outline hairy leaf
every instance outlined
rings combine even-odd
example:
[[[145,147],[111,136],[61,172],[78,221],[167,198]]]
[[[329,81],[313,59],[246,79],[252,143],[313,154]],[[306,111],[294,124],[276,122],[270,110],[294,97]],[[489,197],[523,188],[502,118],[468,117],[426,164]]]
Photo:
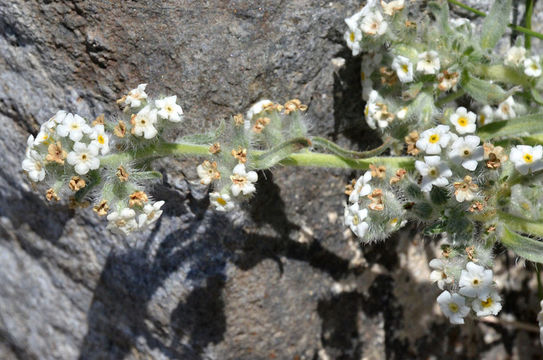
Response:
[[[543,263],[543,242],[538,240],[523,236],[512,231],[506,226],[504,226],[503,234],[500,240],[503,245],[514,251],[517,255],[527,259],[534,262]]]
[[[509,23],[509,19],[512,8],[512,0],[496,0],[490,10],[488,15],[483,22],[481,38],[481,47],[484,49],[490,49],[494,48],[498,41],[504,34]]]

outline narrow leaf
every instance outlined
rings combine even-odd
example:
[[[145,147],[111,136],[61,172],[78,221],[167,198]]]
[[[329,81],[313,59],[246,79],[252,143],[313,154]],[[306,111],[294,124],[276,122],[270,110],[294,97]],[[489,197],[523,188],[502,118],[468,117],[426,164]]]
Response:
[[[482,80],[469,75],[464,77],[462,84],[464,89],[471,97],[480,102],[487,104],[497,104],[503,101],[509,97],[511,93],[505,91],[499,86],[488,81]],[[515,89],[513,92],[517,91]]]
[[[517,255],[534,262],[543,263],[543,242],[530,238],[523,236],[512,231],[506,226],[504,226],[504,230],[501,239],[501,243],[508,248],[515,252]]]
[[[502,220],[513,230],[518,231],[523,233],[532,234],[536,236],[543,237],[543,223],[540,221],[535,221],[527,219],[513,215],[503,212],[499,212],[498,214],[501,220]]]
[[[494,48],[498,41],[504,34],[509,23],[509,19],[512,8],[512,0],[496,0],[490,10],[488,15],[483,22],[481,38],[481,47],[484,49],[490,49]]]
[[[252,168],[259,169],[267,169],[275,165],[290,155],[303,149],[308,147],[312,144],[310,140],[306,138],[296,138],[287,141],[274,147],[267,151],[262,152],[252,156]]]
[[[488,140],[503,137],[514,137],[534,134],[543,133],[543,114],[531,114],[504,121],[499,121],[483,126],[478,129],[477,134],[482,140]]]

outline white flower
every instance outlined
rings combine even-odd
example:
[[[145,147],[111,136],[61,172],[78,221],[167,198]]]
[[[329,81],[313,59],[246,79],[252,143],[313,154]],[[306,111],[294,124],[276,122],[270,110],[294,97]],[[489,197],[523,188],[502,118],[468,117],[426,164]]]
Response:
[[[404,0],[394,0],[388,3],[387,3],[382,0],[381,1],[381,5],[385,14],[391,16],[392,16],[398,11],[402,10],[404,7]]]
[[[370,187],[369,182],[372,178],[371,171],[366,171],[363,175],[358,178],[355,184],[354,188],[349,197],[349,202],[353,203],[357,203],[360,197],[364,197],[370,194],[372,190],[371,185]]]
[[[456,130],[459,134],[474,133],[476,129],[476,114],[468,110],[464,107],[457,108],[455,113],[450,116],[450,122],[455,126]]]
[[[181,122],[183,115],[183,111],[181,106],[177,105],[176,102],[177,96],[175,95],[173,96],[167,97],[163,99],[155,101],[156,107],[159,109],[158,114],[161,118],[166,119],[172,122]]]
[[[420,134],[419,140],[416,143],[416,147],[420,150],[424,151],[429,154],[441,154],[441,149],[447,147],[451,139],[451,135],[449,131],[449,126],[443,125],[438,125],[437,127],[426,130]]]
[[[159,201],[152,204],[145,204],[143,211],[145,213],[138,215],[139,228],[141,229],[149,227],[156,222],[163,212],[161,209],[165,202],[163,201]]]
[[[505,60],[505,64],[515,66],[519,66],[525,60],[526,48],[522,47],[513,46],[507,51]]]
[[[466,266],[466,270],[462,270],[459,282],[460,289],[459,293],[465,296],[486,300],[492,288],[493,278],[493,274],[492,270],[486,269],[482,266],[476,264],[472,262],[468,262]]]
[[[372,11],[367,15],[363,17],[361,24],[361,29],[365,34],[370,35],[382,35],[386,32],[388,25],[386,21],[384,21],[382,14],[378,11]]]
[[[248,195],[256,191],[254,184],[258,179],[258,175],[255,171],[251,171],[247,172],[244,164],[237,164],[233,170],[233,175],[229,178],[231,178],[232,184],[231,191],[234,196],[238,196],[241,192],[244,195]]]
[[[380,99],[379,93],[375,90],[371,90],[365,107],[364,113],[366,121],[369,127],[373,129],[376,129],[376,125],[375,121],[373,117],[376,112],[378,109],[377,101]]]
[[[107,229],[113,232],[118,234],[127,235],[134,231],[138,229],[138,224],[135,218],[136,214],[134,210],[129,208],[123,208],[120,212],[116,211],[110,213],[107,217],[108,222]]]
[[[361,209],[358,203],[355,203],[355,204],[345,207],[345,211],[344,215],[345,219],[345,225],[350,227],[351,231],[357,236],[361,238],[364,237],[369,227],[368,223],[362,221],[368,216],[368,212],[367,208]]]
[[[400,81],[405,83],[413,81],[413,66],[409,59],[402,56],[398,56],[393,59],[392,65],[392,69],[394,69]]]
[[[145,93],[145,89],[147,85],[148,84],[140,84],[134,89],[130,90],[124,101],[125,104],[133,108],[137,108],[137,107],[141,106],[143,100],[147,99],[147,94]]]
[[[361,50],[362,32],[357,28],[349,28],[344,35],[344,38],[346,42],[348,47],[352,50],[352,55],[355,56],[359,54],[360,54]]]
[[[157,121],[157,109],[151,109],[150,105],[147,105],[136,114],[132,115],[131,122],[132,128],[131,133],[136,136],[144,136],[145,139],[150,139],[156,136],[158,132],[154,125]]]
[[[537,77],[541,76],[542,72],[540,60],[540,56],[534,56],[532,57],[524,60],[523,64],[524,66],[524,73],[528,76],[533,77]]]
[[[396,117],[401,120],[404,120],[406,118],[408,111],[408,107],[403,107],[396,113]]]
[[[429,266],[434,270],[430,274],[430,278],[432,282],[437,282],[438,287],[443,290],[445,285],[453,282],[453,278],[448,276],[445,271],[445,263],[440,259],[435,258],[430,261]]]
[[[495,115],[499,118],[503,120],[508,120],[506,119],[514,118],[516,115],[514,110],[513,107],[515,104],[515,102],[512,96],[510,96],[505,100],[498,105],[498,109],[496,110]]]
[[[435,74],[439,71],[440,67],[440,63],[439,54],[433,50],[422,53],[418,55],[419,61],[417,64],[416,70],[425,74]]]
[[[478,162],[483,160],[484,150],[482,146],[479,146],[480,142],[480,138],[476,136],[472,135],[468,135],[468,136],[455,140],[451,146],[449,154],[449,158],[454,162],[461,165],[466,169],[470,171],[474,171],[476,169]]]
[[[218,192],[212,192],[210,195],[210,199],[211,203],[215,208],[215,210],[222,212],[226,212],[232,210],[234,207],[234,203],[229,195],[225,193],[222,194]]]
[[[448,291],[444,291],[438,296],[437,301],[445,316],[447,316],[452,324],[464,324],[464,317],[468,315],[470,308],[465,305],[465,298],[458,294],[454,293],[452,295]]]
[[[27,151],[26,157],[22,163],[22,167],[24,171],[26,171],[31,181],[36,182],[42,181],[45,176],[45,172],[44,165],[40,157],[38,152],[34,150]]]
[[[44,127],[50,130],[54,129],[57,125],[62,123],[67,114],[65,111],[61,110],[56,113],[56,114],[43,124],[42,125],[42,130]]]
[[[93,144],[87,145],[83,143],[76,142],[73,147],[73,151],[70,152],[67,156],[67,162],[71,165],[73,165],[77,174],[82,175],[88,174],[89,170],[93,170],[98,169],[100,165],[100,161],[98,157],[99,150],[97,146]]]
[[[443,187],[449,184],[448,178],[452,176],[452,172],[451,171],[445,162],[442,162],[440,156],[424,156],[424,162],[416,160],[415,166],[419,173],[423,176],[421,185],[421,189],[423,192],[427,192],[431,191],[432,186]]]
[[[494,111],[491,106],[487,105],[486,105],[480,110],[479,115],[479,125],[481,126],[492,123],[494,119]]]
[[[27,139],[27,146],[26,150],[25,155],[26,156],[28,157],[31,151],[34,150],[34,143],[35,139],[33,135],[29,135],[29,136]]]
[[[53,142],[54,142],[52,138],[53,134],[49,128],[42,126],[39,133],[37,134],[35,139],[33,145],[38,146],[44,144],[42,145],[47,145]]]
[[[58,125],[56,129],[57,134],[61,137],[69,136],[72,141],[77,142],[81,140],[84,134],[89,134],[93,131],[83,118],[76,114],[76,115],[69,113],[64,117],[62,124]]]
[[[523,175],[527,174],[529,170],[536,171],[540,170],[543,166],[541,160],[543,153],[543,149],[541,145],[538,145],[534,147],[526,145],[517,145],[511,149],[509,159],[514,163],[517,170]]]
[[[493,289],[486,298],[480,298],[473,300],[472,305],[473,310],[476,312],[477,316],[481,317],[485,316],[494,315],[498,314],[502,307],[501,303],[501,298],[498,293]]]
[[[100,150],[102,155],[106,155],[109,151],[109,137],[105,131],[104,125],[98,124],[93,127],[93,132],[88,136],[92,139],[91,144],[95,146]]]
[[[265,99],[261,100],[256,103],[252,105],[246,114],[247,119],[252,120],[254,116],[255,116],[261,113],[267,105],[268,106],[273,105],[273,102],[269,100]]]
[[[215,180],[220,179],[220,174],[217,170],[217,162],[211,162],[206,159],[203,163],[198,165],[196,170],[198,175],[200,179],[200,183],[204,185],[208,185]]]

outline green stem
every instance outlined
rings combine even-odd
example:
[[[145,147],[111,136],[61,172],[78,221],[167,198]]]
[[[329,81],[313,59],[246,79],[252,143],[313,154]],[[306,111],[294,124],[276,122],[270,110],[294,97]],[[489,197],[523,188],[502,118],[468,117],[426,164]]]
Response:
[[[530,30],[531,30],[531,25],[533,10],[534,4],[534,0],[526,0],[526,6],[525,23],[525,27]],[[525,48],[530,51],[531,46],[531,42],[530,35],[525,33]]]
[[[463,96],[465,94],[465,90],[463,89],[458,90],[460,91],[454,92],[436,101],[436,106],[439,107],[440,107]]]
[[[319,137],[314,137],[310,140],[312,140],[313,144],[317,145],[341,157],[353,158],[358,159],[371,157],[380,155],[390,147],[393,141],[389,136],[380,146],[371,150],[361,152],[348,150],[343,148],[332,142],[326,139]]]
[[[536,32],[533,31],[525,27],[519,26],[513,24],[509,24],[508,26],[515,31],[523,33],[536,38],[543,39],[543,34]],[[449,0],[447,1],[451,3],[471,12],[479,16],[487,17],[487,14],[481,11],[468,6],[456,0]]]

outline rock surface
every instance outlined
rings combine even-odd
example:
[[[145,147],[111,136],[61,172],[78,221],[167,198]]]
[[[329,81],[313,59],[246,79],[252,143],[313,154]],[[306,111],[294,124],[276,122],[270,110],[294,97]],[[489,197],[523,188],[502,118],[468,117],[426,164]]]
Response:
[[[375,137],[362,125],[359,77],[360,59],[351,57],[343,42],[344,18],[360,6],[358,1],[281,0],[251,1],[163,0],[141,1],[70,0],[48,1],[13,0],[0,3],[0,151],[3,161],[0,178],[0,359],[391,359],[424,358],[525,358],[538,353],[537,336],[505,326],[473,324],[461,328],[450,326],[435,308],[436,288],[428,282],[428,260],[435,256],[408,230],[384,243],[365,247],[358,262],[342,223],[341,192],[353,174],[337,171],[286,168],[262,174],[256,198],[241,211],[227,216],[210,211],[205,189],[193,184],[195,161],[170,160],[157,163],[165,182],[154,189],[154,198],[167,200],[164,216],[152,233],[125,239],[111,235],[89,209],[73,212],[64,204],[51,206],[27,184],[20,169],[27,136],[60,107],[91,118],[103,113],[113,118],[117,110],[114,99],[139,83],[149,83],[149,93],[177,93],[188,119],[186,132],[206,129],[263,97],[284,101],[296,96],[309,106],[311,131],[357,149],[370,147]],[[538,310],[531,274],[520,270],[514,281],[504,276],[506,306],[504,314],[533,324]],[[337,56],[347,59],[344,69],[336,70],[330,61]]]

